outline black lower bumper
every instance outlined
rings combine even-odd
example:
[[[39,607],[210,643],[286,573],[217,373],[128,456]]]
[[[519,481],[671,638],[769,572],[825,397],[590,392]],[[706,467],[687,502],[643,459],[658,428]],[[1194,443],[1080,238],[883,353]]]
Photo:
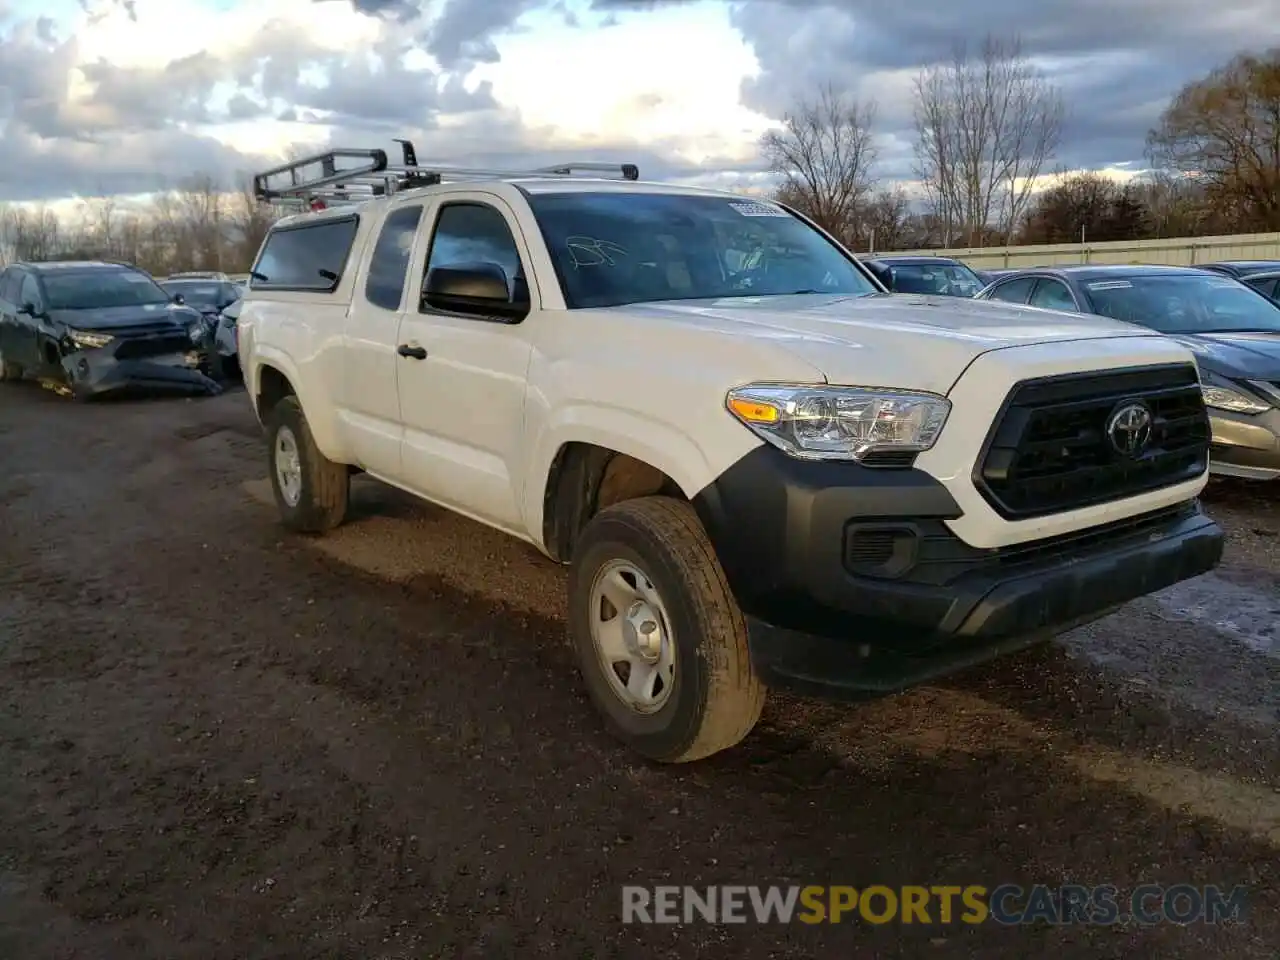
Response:
[[[696,502],[737,598],[748,618],[752,657],[765,682],[827,696],[859,698],[890,693],[1030,645],[1110,613],[1124,603],[1212,569],[1221,559],[1224,535],[1194,502],[1055,538],[993,550],[971,548],[952,534],[944,522],[961,514],[946,488],[919,470],[874,470],[851,464],[802,463],[761,448],[701,494]]]
[[[202,371],[200,359],[193,358],[180,363],[141,358],[120,360],[107,353],[87,349],[63,357],[62,365],[70,388],[77,397],[88,399],[125,394],[163,392],[197,395],[215,394],[221,391],[220,385]]]

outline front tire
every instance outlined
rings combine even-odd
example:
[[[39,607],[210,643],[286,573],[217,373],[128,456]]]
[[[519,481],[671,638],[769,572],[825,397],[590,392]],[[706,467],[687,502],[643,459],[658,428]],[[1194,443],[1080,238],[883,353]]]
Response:
[[[295,532],[314,534],[324,533],[338,526],[345,518],[349,500],[349,472],[347,466],[330,461],[318,449],[297,398],[290,395],[278,402],[270,413],[267,423],[270,474],[274,496],[284,525]]]
[[[748,648],[746,625],[711,544],[690,504],[669,497],[644,497],[604,509],[588,525],[575,549],[570,576],[570,630],[587,690],[612,733],[649,759],[675,763],[701,759],[740,743],[759,720],[766,690],[753,669]]]

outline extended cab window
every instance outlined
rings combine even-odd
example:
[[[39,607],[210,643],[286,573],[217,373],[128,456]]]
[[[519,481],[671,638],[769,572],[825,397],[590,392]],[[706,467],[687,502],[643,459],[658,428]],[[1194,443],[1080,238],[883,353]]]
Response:
[[[345,266],[357,230],[357,220],[353,216],[340,219],[326,219],[278,229],[271,233],[253,270],[250,287],[257,289],[274,288],[330,291],[336,288]]]
[[[995,287],[988,296],[989,299],[1021,304],[1026,304],[1030,292],[1036,281],[1035,277],[1025,277],[1012,280]]]
[[[439,211],[426,269],[427,274],[432,268],[481,263],[492,263],[502,267],[507,277],[509,290],[514,292],[516,282],[524,277],[518,249],[506,220],[495,208],[486,204],[466,202],[448,204]]]
[[[599,307],[677,299],[704,299],[802,294],[870,295],[880,292],[869,278],[843,251],[804,222],[775,204],[733,197],[672,193],[627,192],[536,193],[530,200],[570,308]]]
[[[372,255],[365,286],[365,297],[368,302],[383,309],[394,311],[399,310],[413,245],[422,213],[421,204],[396,209],[388,215],[382,227]]]

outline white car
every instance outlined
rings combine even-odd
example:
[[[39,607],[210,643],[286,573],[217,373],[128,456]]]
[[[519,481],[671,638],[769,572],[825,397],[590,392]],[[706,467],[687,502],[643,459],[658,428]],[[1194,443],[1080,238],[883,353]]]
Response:
[[[249,396],[269,436],[270,474],[285,525],[318,535],[345,519],[351,473],[360,471],[528,542],[570,568],[570,630],[586,687],[611,730],[644,755],[664,762],[699,759],[739,742],[757,721],[768,686],[852,699],[890,693],[1045,639],[1218,564],[1224,536],[1197,505],[1207,472],[1209,429],[1193,355],[1170,339],[1128,324],[999,304],[889,294],[832,238],[787,207],[727,193],[639,181],[633,167],[620,179],[578,177],[570,167],[519,174],[393,166],[377,151],[338,151],[258,175],[259,197],[300,199],[313,210],[279,221],[261,246],[239,319],[239,352]],[[337,158],[365,156],[366,166],[333,174]]]

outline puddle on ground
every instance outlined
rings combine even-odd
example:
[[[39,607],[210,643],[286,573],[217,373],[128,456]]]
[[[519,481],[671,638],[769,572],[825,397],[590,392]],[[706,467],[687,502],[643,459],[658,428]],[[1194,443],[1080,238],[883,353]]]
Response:
[[[1155,594],[1153,598],[1167,616],[1173,619],[1205,625],[1231,637],[1252,651],[1280,660],[1280,597],[1230,582],[1215,574],[1210,573],[1181,583]]]

